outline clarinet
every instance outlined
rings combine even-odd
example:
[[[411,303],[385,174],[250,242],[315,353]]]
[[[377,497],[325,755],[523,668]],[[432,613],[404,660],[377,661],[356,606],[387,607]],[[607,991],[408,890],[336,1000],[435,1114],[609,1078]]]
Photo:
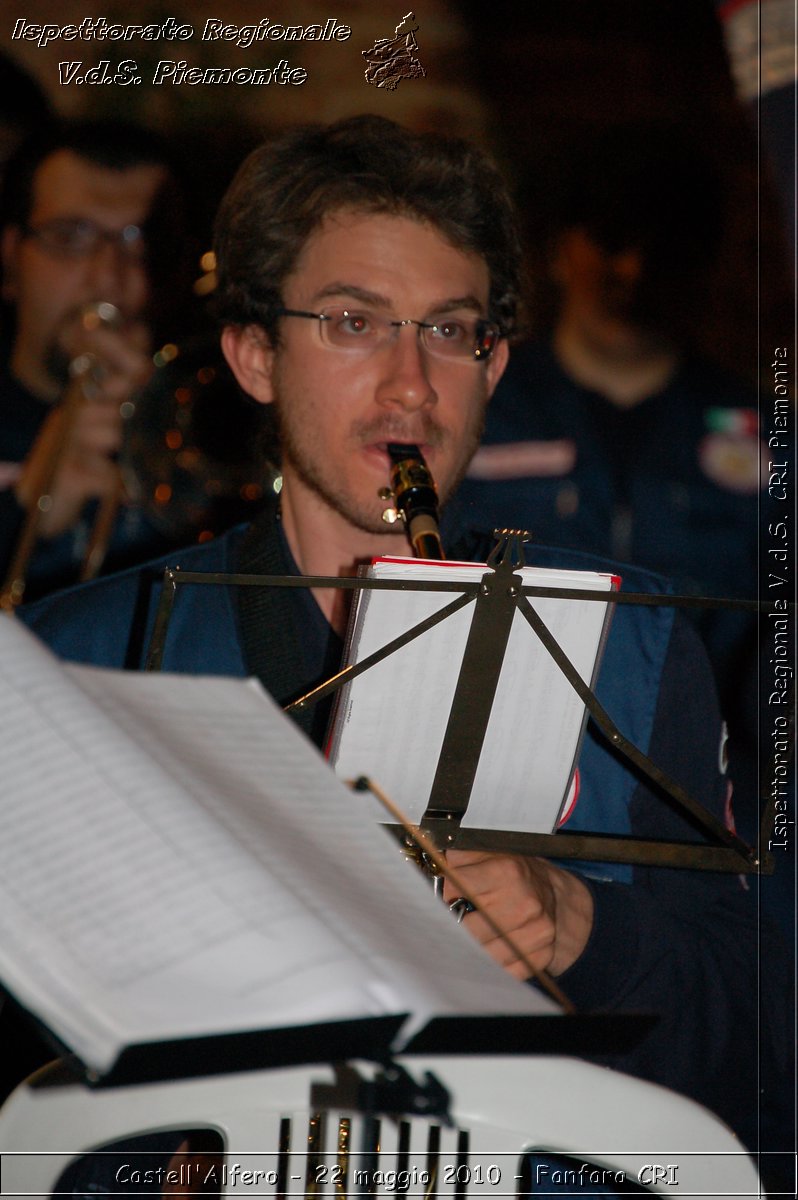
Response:
[[[403,521],[415,556],[424,559],[445,560],[438,524],[438,501],[436,485],[417,445],[389,443],[386,448],[393,465],[390,472],[390,487],[379,490],[380,499],[393,502],[383,513],[383,520],[390,524],[399,519]],[[417,865],[431,882],[436,895],[442,896],[443,878],[432,861],[417,842],[405,834],[401,840],[403,854]]]
[[[389,443],[386,448],[392,462],[390,477],[391,488],[380,490],[380,498],[393,500],[393,507],[385,510],[382,518],[390,523],[400,517],[403,521],[415,556],[423,559],[444,560],[445,556],[440,535],[438,517],[438,499],[436,486],[420,450],[416,445]]]

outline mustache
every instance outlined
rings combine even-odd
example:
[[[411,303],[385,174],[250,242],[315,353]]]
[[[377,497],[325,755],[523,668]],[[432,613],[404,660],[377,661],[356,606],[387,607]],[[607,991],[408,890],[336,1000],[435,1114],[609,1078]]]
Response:
[[[388,442],[421,444],[438,448],[444,443],[446,436],[445,430],[428,414],[418,416],[411,420],[396,413],[396,415],[382,415],[367,421],[358,422],[353,425],[352,432],[356,439],[365,444]]]

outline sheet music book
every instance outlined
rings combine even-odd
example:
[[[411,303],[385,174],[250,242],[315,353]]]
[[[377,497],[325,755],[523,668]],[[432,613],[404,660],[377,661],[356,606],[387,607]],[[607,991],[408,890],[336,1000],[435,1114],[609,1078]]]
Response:
[[[458,926],[415,867],[404,860],[393,838],[372,820],[363,795],[344,788],[315,749],[255,681],[119,672],[63,665],[12,616],[0,616],[0,726],[3,744],[3,798],[0,823],[0,981],[92,1069],[105,1075],[126,1047],[156,1042],[409,1012],[401,1043],[433,1015],[558,1013],[550,999],[511,980]]]
[[[521,614],[516,611],[463,827],[551,833],[570,805],[575,790],[574,773],[587,714],[583,704]],[[337,705],[328,754],[340,778],[369,775],[378,781],[414,822],[419,823],[427,806],[474,609],[470,604],[346,684]],[[453,600],[456,593],[365,589],[358,593],[350,623],[346,663],[357,663]],[[594,686],[613,606],[598,601],[529,597],[531,603],[586,683]],[[375,579],[479,581],[488,569],[485,565],[388,558],[375,560],[366,573]],[[594,572],[525,567],[518,569],[525,585],[611,591],[620,586],[618,576]],[[371,801],[374,817],[381,818],[377,801]]]

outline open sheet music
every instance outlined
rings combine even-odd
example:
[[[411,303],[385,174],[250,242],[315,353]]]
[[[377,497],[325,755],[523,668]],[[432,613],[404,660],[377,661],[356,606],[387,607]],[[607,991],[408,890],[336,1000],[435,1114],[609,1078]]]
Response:
[[[254,681],[125,673],[62,665],[12,617],[0,617],[0,723],[3,747],[3,796],[0,835],[0,981],[93,1069],[104,1074],[126,1045],[395,1013],[409,1013],[415,1029],[434,1013],[553,1013],[553,1003],[505,975],[455,922],[390,836],[369,816],[366,800],[337,781],[322,757]]]
[[[574,773],[585,722],[585,707],[522,615],[516,612],[463,826],[550,834],[569,804],[575,786]],[[430,793],[474,610],[470,604],[346,684],[337,708],[328,756],[342,779],[362,774],[374,776],[416,824],[422,819]],[[358,593],[350,627],[347,664],[361,661],[394,638],[451,602],[455,593],[364,589]],[[594,601],[532,597],[531,603],[586,683],[594,685],[613,605]],[[468,581],[480,580],[488,568],[477,564],[379,558],[367,571],[373,578]],[[594,572],[522,567],[517,570],[526,586],[613,591],[620,583],[616,576]]]

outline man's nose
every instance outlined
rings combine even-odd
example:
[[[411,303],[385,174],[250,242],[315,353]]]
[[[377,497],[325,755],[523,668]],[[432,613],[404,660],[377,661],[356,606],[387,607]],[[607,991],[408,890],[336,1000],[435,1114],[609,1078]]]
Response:
[[[396,335],[382,354],[382,373],[377,390],[377,399],[381,404],[398,406],[410,411],[427,407],[437,403],[437,395],[429,378],[428,357],[419,336],[419,328],[413,324],[396,329]]]
[[[87,260],[87,272],[93,290],[98,298],[117,304],[123,304],[129,284],[131,272],[138,269],[117,243],[110,239],[101,240]]]

